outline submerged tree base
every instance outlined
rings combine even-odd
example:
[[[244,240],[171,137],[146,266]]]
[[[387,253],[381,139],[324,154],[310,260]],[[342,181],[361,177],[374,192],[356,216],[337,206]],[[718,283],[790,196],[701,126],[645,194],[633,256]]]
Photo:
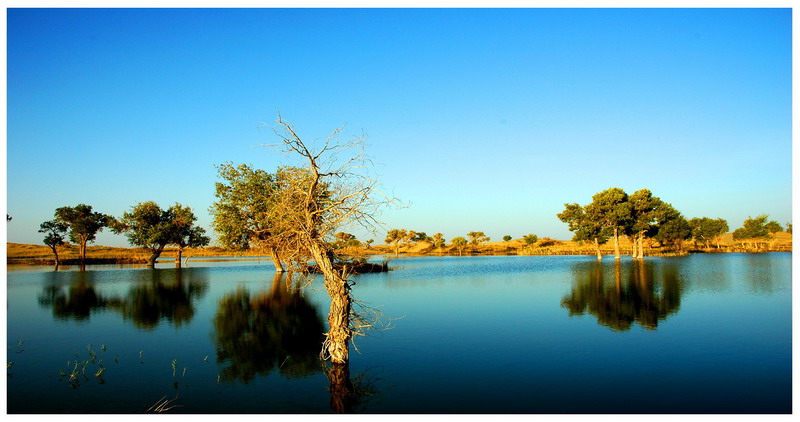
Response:
[[[373,273],[387,272],[391,270],[386,260],[380,263],[370,263],[364,258],[354,258],[352,259],[344,259],[338,260],[333,263],[334,269],[341,271],[346,271],[346,273],[356,275],[356,274]],[[311,273],[322,273],[316,265],[309,265],[307,270]]]

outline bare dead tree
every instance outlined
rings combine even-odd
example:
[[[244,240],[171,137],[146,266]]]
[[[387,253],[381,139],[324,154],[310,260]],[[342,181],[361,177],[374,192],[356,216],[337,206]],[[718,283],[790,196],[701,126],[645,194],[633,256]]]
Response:
[[[286,260],[294,263],[295,270],[304,270],[310,260],[323,275],[325,288],[331,300],[328,318],[329,330],[326,334],[321,357],[335,364],[347,364],[349,357],[349,343],[356,333],[370,326],[361,315],[354,313],[349,269],[335,266],[335,252],[330,246],[335,233],[345,228],[358,224],[374,232],[379,225],[377,218],[382,208],[396,201],[385,196],[379,189],[376,180],[366,173],[372,163],[364,153],[364,135],[345,140],[340,139],[341,127],[334,130],[319,147],[309,146],[302,140],[293,126],[278,116],[275,132],[281,141],[277,146],[281,151],[300,158],[305,164],[301,167],[283,167],[278,170],[279,196],[272,211],[280,243]]]

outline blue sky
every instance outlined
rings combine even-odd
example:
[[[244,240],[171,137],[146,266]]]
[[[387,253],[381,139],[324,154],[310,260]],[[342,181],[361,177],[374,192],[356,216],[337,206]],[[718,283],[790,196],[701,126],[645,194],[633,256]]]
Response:
[[[211,231],[208,208],[214,201],[215,164],[231,161],[271,170],[294,161],[261,145],[275,142],[274,134],[260,123],[274,124],[278,111],[308,140],[320,139],[343,124],[347,135],[368,135],[368,151],[384,188],[406,202],[408,207],[383,212],[385,227],[444,233],[447,239],[478,230],[497,240],[508,233],[516,238],[529,233],[565,239],[572,236],[555,216],[567,202],[589,203],[593,194],[613,186],[631,193],[645,187],[690,217],[725,218],[733,231],[746,217],[765,213],[782,224],[791,221],[792,30],[790,9],[237,9],[9,9],[7,17],[7,209],[14,219],[7,226],[8,242],[41,243],[38,224],[53,217],[54,208],[86,202],[98,211],[118,216],[138,202],[153,200],[165,207],[177,202],[193,207],[202,226]],[[125,237],[102,232],[96,244],[127,246]],[[359,238],[383,241],[385,229],[375,234],[354,230]]]

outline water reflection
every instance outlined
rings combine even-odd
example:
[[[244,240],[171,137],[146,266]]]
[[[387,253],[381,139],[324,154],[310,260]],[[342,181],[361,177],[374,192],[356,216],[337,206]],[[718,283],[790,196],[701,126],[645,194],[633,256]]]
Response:
[[[649,330],[655,330],[660,322],[670,315],[677,312],[680,306],[683,283],[675,266],[667,265],[655,269],[651,263],[646,261],[635,261],[623,263],[617,262],[611,265],[596,262],[576,264],[573,269],[573,288],[570,294],[562,299],[561,305],[569,310],[569,316],[589,314],[594,315],[600,324],[619,331],[630,330],[634,322]]]
[[[240,381],[246,384],[257,375],[266,375],[276,368],[285,377],[289,378],[309,375],[321,371],[322,367],[319,356],[324,336],[323,321],[316,309],[300,292],[299,287],[284,275],[276,274],[269,290],[253,294],[242,287],[220,299],[214,323],[215,330],[214,338],[217,348],[217,361],[228,365],[221,371],[221,379],[225,381]]]
[[[134,282],[132,287],[125,298],[111,302],[111,307],[121,313],[124,319],[133,321],[137,327],[149,330],[155,328],[161,320],[165,320],[177,327],[190,324],[195,312],[195,302],[204,296],[208,288],[208,283],[203,271],[186,271],[182,269],[172,270],[150,270],[140,271],[141,279]]]
[[[49,283],[45,285],[38,298],[39,304],[44,307],[52,308],[55,319],[87,321],[94,312],[108,310],[119,312],[124,319],[133,321],[135,326],[148,330],[155,328],[163,319],[177,327],[188,324],[193,318],[195,311],[195,303],[204,296],[208,287],[207,278],[203,270],[188,271],[176,269],[174,270],[153,270],[132,272],[132,287],[126,295],[102,294],[96,288],[96,279],[102,276],[95,272],[77,272],[67,273],[71,283],[65,288],[62,284],[63,274],[52,273]]]
[[[74,276],[71,284],[64,289],[61,285],[56,284],[52,278],[51,283],[44,286],[43,290],[38,297],[39,304],[44,307],[51,307],[55,318],[61,320],[73,319],[79,321],[87,321],[93,311],[105,308],[107,304],[107,300],[100,296],[96,290],[93,273],[79,272]]]

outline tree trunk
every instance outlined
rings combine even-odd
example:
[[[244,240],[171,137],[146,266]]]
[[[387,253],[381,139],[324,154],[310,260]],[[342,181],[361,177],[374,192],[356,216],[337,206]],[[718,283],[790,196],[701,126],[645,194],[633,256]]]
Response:
[[[148,257],[147,262],[147,266],[151,268],[154,268],[156,260],[160,254],[156,253],[152,253],[150,257]]]
[[[179,246],[176,257],[175,264],[176,268],[181,268],[181,261],[183,248]]]
[[[83,270],[85,266],[86,248],[87,239],[83,238],[81,238],[79,247],[80,263],[81,269]]]
[[[161,246],[154,249],[151,249],[151,255],[147,260],[147,266],[151,268],[154,268],[157,259],[160,255],[162,253],[163,249],[164,246]]]
[[[620,260],[621,258],[620,254],[619,243],[618,228],[614,227],[614,240],[615,256],[615,260]]]
[[[597,255],[597,261],[601,261],[602,259],[602,255],[600,250],[598,238],[594,238],[594,243]]]
[[[285,271],[281,262],[281,258],[277,248],[270,246],[269,248],[269,252],[271,256],[273,263],[274,264],[276,273],[282,273]]]
[[[399,244],[397,243],[395,243],[395,253],[396,259],[399,255]]]
[[[60,264],[60,263],[57,251],[55,246],[51,246],[51,250],[53,251],[55,259],[55,267],[57,268]]]
[[[349,360],[349,342],[351,335],[349,321],[352,299],[350,295],[350,287],[342,275],[334,269],[332,260],[328,252],[323,250],[321,245],[314,242],[309,249],[320,270],[323,274],[325,280],[324,284],[331,301],[328,317],[329,327],[324,346],[326,354],[330,357],[332,364],[346,364]]]
[[[639,243],[639,251],[638,255],[639,259],[643,259],[644,257],[644,251],[643,247],[644,239],[644,233],[640,234]]]

